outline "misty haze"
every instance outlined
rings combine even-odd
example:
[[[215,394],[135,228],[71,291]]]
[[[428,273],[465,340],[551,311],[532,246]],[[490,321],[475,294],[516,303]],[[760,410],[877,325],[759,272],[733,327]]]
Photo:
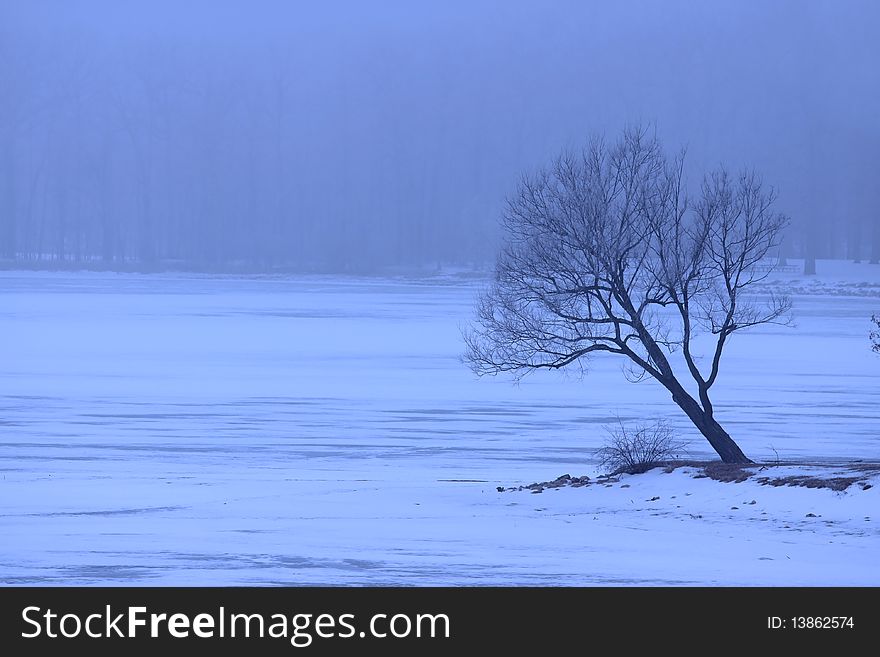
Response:
[[[880,474],[880,45],[880,5],[871,1],[476,2],[80,2],[0,1],[0,459],[0,582],[7,584],[264,585],[878,585]]]

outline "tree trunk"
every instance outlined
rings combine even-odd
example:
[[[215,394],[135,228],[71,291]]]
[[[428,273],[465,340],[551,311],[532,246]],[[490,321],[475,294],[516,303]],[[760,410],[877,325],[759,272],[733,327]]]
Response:
[[[738,445],[722,427],[712,418],[707,418],[703,426],[697,425],[698,428],[719,455],[724,463],[753,463],[753,461],[746,456]]]
[[[858,218],[850,218],[849,232],[846,243],[847,257],[855,263],[861,263],[861,257],[862,239],[861,222]]]
[[[16,232],[16,204],[15,199],[16,187],[14,161],[15,156],[12,150],[11,144],[2,144],[0,154],[4,158],[0,165],[0,182],[4,183],[0,189],[0,258],[11,260],[15,260],[17,255]]]
[[[743,452],[737,444],[712,416],[710,413],[705,412],[695,399],[684,390],[679,383],[675,382],[665,387],[671,388],[673,399],[686,414],[700,432],[708,441],[724,463],[754,463]]]
[[[814,256],[806,256],[804,263],[804,275],[816,275],[816,260]]]
[[[870,258],[870,264],[880,264],[880,217],[875,216],[873,220],[872,229],[872,234]]]
[[[818,248],[818,236],[817,238],[818,227],[815,225],[817,220],[814,216],[809,222],[806,228],[806,233],[804,237],[804,275],[816,275],[816,260]]]
[[[781,236],[777,261],[777,267],[788,267],[788,259],[790,247],[789,240],[787,232],[783,232]]]

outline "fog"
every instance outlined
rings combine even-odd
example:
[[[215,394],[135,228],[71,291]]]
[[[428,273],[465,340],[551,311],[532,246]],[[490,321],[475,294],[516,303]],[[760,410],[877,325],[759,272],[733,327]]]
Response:
[[[778,208],[793,218],[785,248],[790,257],[880,258],[880,146],[879,5],[874,2],[395,2],[64,2],[3,0],[0,10],[0,261],[5,266],[362,272],[450,266],[483,267],[495,257],[500,209],[520,176],[599,132],[614,137],[627,123],[653,124],[671,151],[686,146],[692,184],[711,166],[754,167],[779,191]]]

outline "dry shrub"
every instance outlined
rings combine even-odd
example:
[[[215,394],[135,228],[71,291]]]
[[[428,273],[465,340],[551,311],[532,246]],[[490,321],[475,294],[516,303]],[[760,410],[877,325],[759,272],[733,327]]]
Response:
[[[673,431],[663,420],[649,424],[643,424],[628,428],[621,422],[615,427],[607,429],[609,437],[604,446],[598,450],[596,454],[601,466],[613,473],[637,473],[644,472],[664,462],[679,459],[685,450],[686,443],[676,440]]]

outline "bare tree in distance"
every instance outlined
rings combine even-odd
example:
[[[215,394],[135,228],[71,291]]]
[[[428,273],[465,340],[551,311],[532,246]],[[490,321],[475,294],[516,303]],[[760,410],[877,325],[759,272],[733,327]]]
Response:
[[[465,362],[479,375],[510,372],[520,377],[531,371],[579,365],[598,351],[626,357],[631,379],[655,378],[726,463],[751,462],[716,419],[709,392],[718,379],[723,351],[734,333],[761,324],[789,322],[790,299],[772,294],[762,300],[747,296],[750,288],[767,277],[771,270],[762,263],[778,246],[788,218],[771,210],[776,195],[751,171],[734,177],[722,169],[707,174],[693,199],[687,194],[683,173],[684,153],[667,158],[657,138],[641,127],[627,129],[614,145],[596,137],[581,153],[563,153],[548,167],[522,179],[503,216],[505,242],[497,259],[495,281],[479,300],[476,323],[465,332]],[[705,363],[693,350],[698,333],[711,335],[711,347]],[[696,397],[687,390],[685,384],[696,388]]]
[[[872,315],[871,321],[877,326],[876,330],[872,330],[869,335],[872,345],[872,350],[880,355],[880,315]]]

